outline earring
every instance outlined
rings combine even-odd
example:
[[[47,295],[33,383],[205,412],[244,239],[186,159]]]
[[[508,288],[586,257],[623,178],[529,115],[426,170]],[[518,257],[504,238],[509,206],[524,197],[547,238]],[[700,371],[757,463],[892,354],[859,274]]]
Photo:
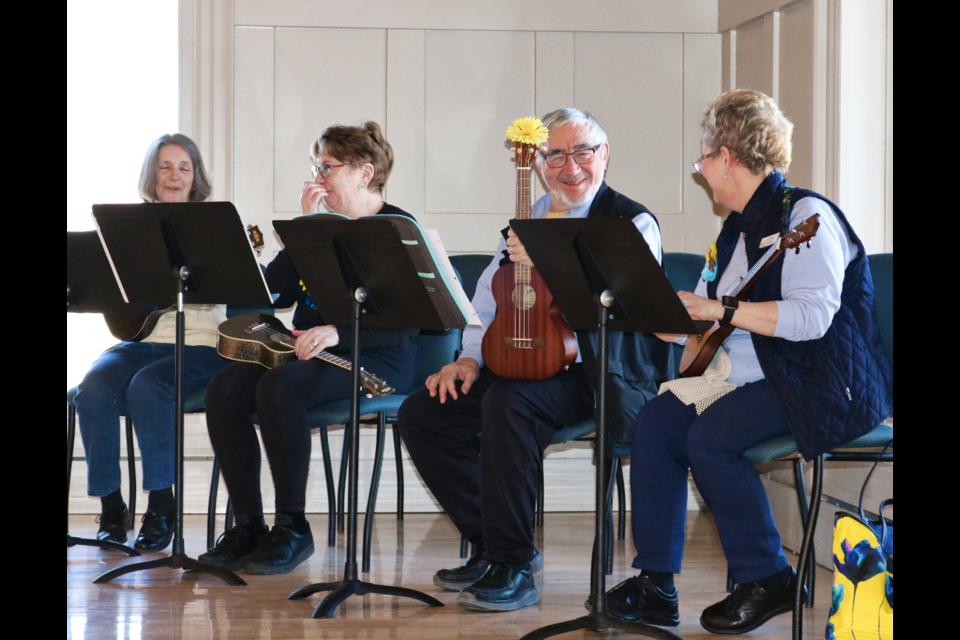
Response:
[[[724,179],[727,180],[728,178],[728,171],[725,171],[724,175]]]
[[[363,190],[367,188],[367,185],[363,183],[361,183],[358,188],[361,190]]]

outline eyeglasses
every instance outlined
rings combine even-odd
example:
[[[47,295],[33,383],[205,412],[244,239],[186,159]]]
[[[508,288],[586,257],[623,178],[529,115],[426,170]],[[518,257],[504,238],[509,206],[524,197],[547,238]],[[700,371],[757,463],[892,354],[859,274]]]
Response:
[[[712,152],[705,155],[693,162],[693,166],[697,172],[702,174],[703,162],[706,159],[712,156],[716,152]]]
[[[579,165],[587,165],[593,162],[596,152],[602,145],[602,143],[592,148],[578,150],[571,153],[567,153],[560,151],[552,152],[548,154],[541,153],[539,154],[549,168],[562,168],[566,166],[568,157],[572,157],[575,163]]]
[[[312,171],[315,179],[318,175],[326,180],[331,174],[333,169],[341,168],[347,165],[343,164],[335,165],[324,164],[312,166]]]

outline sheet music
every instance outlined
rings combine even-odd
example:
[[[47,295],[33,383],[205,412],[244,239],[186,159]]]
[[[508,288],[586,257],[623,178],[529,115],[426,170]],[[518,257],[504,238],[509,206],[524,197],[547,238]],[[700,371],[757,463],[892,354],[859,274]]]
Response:
[[[441,275],[452,293],[458,306],[464,313],[469,326],[483,327],[481,321],[465,292],[453,266],[450,261],[437,230],[433,229],[421,229],[422,234],[435,260],[441,271]]]

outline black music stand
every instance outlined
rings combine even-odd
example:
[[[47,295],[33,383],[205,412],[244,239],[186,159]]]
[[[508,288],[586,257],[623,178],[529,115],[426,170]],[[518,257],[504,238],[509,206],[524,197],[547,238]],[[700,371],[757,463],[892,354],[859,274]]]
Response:
[[[67,313],[76,313],[143,315],[143,305],[126,303],[117,285],[97,232],[67,232]],[[67,498],[68,504],[67,547],[84,546],[116,551],[135,557],[142,555],[128,546],[113,542],[71,536],[69,532],[69,491],[76,434],[75,407],[71,406],[68,421],[67,448]],[[132,443],[128,441],[128,459],[132,468]],[[134,510],[135,501],[131,498],[131,515]]]
[[[190,558],[185,553],[183,533],[183,481],[184,399],[182,390],[185,304],[220,304],[247,305],[270,304],[272,299],[238,214],[231,203],[187,203],[116,205],[95,205],[92,210],[97,229],[124,299],[128,302],[157,304],[161,308],[175,301],[177,306],[175,361],[175,490],[177,501],[173,553],[164,559],[122,566],[102,575],[93,582],[102,585],[128,573],[159,568],[193,571],[213,575],[234,586],[246,586],[245,582],[234,573]]]
[[[447,304],[452,300],[435,264],[432,270],[425,263],[430,251],[411,251],[410,246],[426,247],[418,230],[411,220],[394,216],[373,216],[354,221],[335,216],[316,216],[317,220],[275,221],[274,226],[305,285],[315,299],[323,300],[323,321],[338,325],[353,325],[352,359],[353,365],[348,502],[347,558],[342,581],[306,586],[289,595],[290,600],[302,600],[320,592],[332,591],[316,608],[313,618],[330,618],[341,604],[352,595],[378,594],[410,598],[435,607],[445,606],[433,597],[414,590],[366,583],[359,579],[357,560],[360,381],[359,376],[360,337],[362,325],[378,328],[414,328],[430,330],[461,329],[468,323]],[[430,278],[425,287],[424,277]]]
[[[696,323],[686,311],[642,235],[629,219],[603,218],[584,220],[513,220],[510,224],[521,240],[570,325],[577,331],[595,331],[599,325],[599,340],[595,451],[596,459],[596,537],[593,554],[590,601],[591,613],[578,619],[545,627],[525,635],[521,640],[540,640],[579,630],[590,630],[600,633],[615,629],[662,640],[672,640],[680,637],[661,628],[617,618],[607,613],[605,575],[607,532],[606,506],[607,502],[606,374],[609,360],[609,330],[631,332],[699,334],[713,323]]]

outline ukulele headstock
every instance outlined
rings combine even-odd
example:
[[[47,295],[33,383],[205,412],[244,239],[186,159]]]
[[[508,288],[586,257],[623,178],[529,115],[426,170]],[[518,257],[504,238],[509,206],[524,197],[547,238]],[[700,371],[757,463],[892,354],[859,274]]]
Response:
[[[791,249],[795,249],[798,254],[801,247],[806,242],[809,248],[811,241],[816,235],[820,226],[819,214],[815,214],[791,230],[780,239],[780,248],[784,250]]]
[[[537,149],[534,144],[516,142],[514,149],[517,167],[518,169],[531,168]]]

